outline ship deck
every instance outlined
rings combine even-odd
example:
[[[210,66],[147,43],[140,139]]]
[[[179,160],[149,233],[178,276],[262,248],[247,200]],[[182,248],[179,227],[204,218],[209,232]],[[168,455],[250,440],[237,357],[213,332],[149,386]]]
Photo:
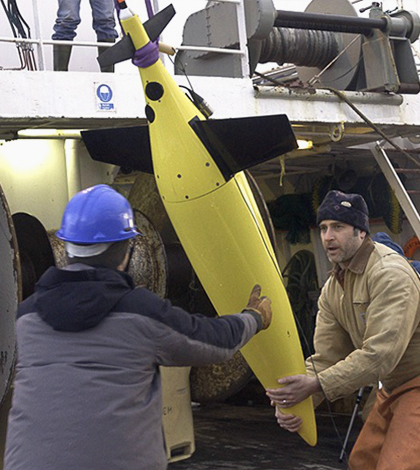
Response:
[[[341,463],[339,460],[344,439],[350,423],[350,416],[346,414],[331,413],[322,411],[316,413],[318,432],[318,444],[314,447],[310,447],[297,435],[281,429],[276,423],[272,409],[269,405],[258,404],[240,405],[228,403],[197,405],[193,410],[195,442],[196,450],[190,458],[169,465],[169,470],[220,470],[224,469],[247,470],[304,470],[308,469],[325,470],[341,470],[347,468],[346,457]],[[362,425],[362,420],[357,416],[351,430],[346,450],[350,450]]]

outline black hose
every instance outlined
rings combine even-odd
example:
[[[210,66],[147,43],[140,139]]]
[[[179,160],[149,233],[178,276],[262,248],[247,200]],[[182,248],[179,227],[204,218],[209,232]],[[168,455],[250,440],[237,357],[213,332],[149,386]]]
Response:
[[[0,0],[7,17],[13,33],[13,36],[16,38],[21,37],[19,38],[27,39],[31,37],[30,30],[29,26],[22,16],[17,5],[16,0],[8,0],[7,7],[4,0]]]

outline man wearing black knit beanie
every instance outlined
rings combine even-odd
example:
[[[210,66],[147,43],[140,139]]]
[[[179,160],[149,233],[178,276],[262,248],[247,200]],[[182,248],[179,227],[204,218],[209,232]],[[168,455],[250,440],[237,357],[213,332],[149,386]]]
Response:
[[[288,408],[313,395],[315,406],[325,398],[333,401],[351,394],[367,385],[379,384],[380,388],[374,406],[365,423],[349,458],[349,469],[354,470],[406,470],[420,467],[420,454],[417,448],[417,440],[420,433],[420,325],[420,283],[418,275],[404,258],[383,244],[373,242],[369,236],[369,217],[367,205],[362,196],[330,190],[317,211],[317,221],[323,246],[333,267],[330,277],[322,289],[318,304],[318,313],[314,339],[315,353],[306,360],[307,374],[280,378],[281,389],[267,389],[267,394],[276,408],[276,417],[280,426],[292,432],[299,430],[301,420],[297,416],[282,413],[281,408]]]

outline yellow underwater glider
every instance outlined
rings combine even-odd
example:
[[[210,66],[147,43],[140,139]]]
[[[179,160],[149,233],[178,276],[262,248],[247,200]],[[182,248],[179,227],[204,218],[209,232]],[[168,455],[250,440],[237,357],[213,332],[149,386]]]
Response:
[[[155,174],[158,189],[169,218],[192,265],[216,311],[221,315],[242,310],[253,285],[261,284],[263,293],[272,299],[273,320],[270,327],[253,338],[241,351],[256,376],[265,388],[278,388],[277,379],[285,376],[305,373],[304,359],[296,326],[274,250],[252,192],[243,170],[296,148],[296,141],[288,119],[285,115],[216,120],[206,118],[194,103],[176,83],[159,58],[156,44],[158,36],[175,13],[172,4],[143,24],[137,15],[131,13],[124,1],[120,2],[120,21],[126,37],[99,57],[101,65],[115,63],[130,58],[138,66],[145,96],[148,125],[121,129],[106,129],[82,132],[82,136],[88,150],[93,159]],[[298,434],[310,445],[316,445],[317,435],[312,399],[308,399],[285,411],[300,416],[303,422]]]

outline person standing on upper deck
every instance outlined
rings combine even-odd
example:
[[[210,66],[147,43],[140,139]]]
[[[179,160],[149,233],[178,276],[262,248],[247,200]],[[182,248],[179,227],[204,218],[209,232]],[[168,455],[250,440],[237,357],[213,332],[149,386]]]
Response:
[[[89,0],[92,12],[93,21],[92,25],[97,37],[97,42],[107,42],[114,43],[118,35],[116,28],[114,0]],[[81,21],[80,12],[81,0],[58,0],[58,8],[57,17],[53,28],[54,32],[52,36],[52,40],[71,41],[76,37],[76,30]],[[72,45],[66,45],[58,44],[53,46],[54,66],[54,71],[67,71],[72,49]],[[113,66],[105,68],[101,68],[101,72],[113,72]],[[105,47],[98,47],[99,54],[105,50]]]

